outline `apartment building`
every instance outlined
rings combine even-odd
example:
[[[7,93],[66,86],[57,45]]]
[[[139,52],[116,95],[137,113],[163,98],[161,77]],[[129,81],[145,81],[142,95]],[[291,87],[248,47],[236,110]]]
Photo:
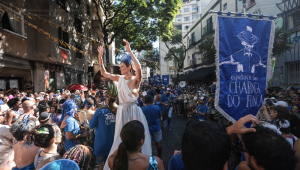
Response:
[[[205,60],[201,54],[197,54],[198,50],[197,46],[202,42],[208,39],[214,39],[215,22],[217,14],[213,13],[209,13],[210,10],[217,11],[239,12],[243,12],[243,4],[246,4],[246,13],[258,14],[271,15],[276,15],[280,13],[280,9],[276,6],[283,0],[242,0],[238,1],[234,0],[212,0],[204,10],[202,14],[183,37],[185,45],[188,46],[187,56],[184,62],[184,70],[185,74],[180,77],[180,81],[195,82],[201,81],[210,84],[216,80],[215,73],[215,65],[213,60]],[[279,24],[283,22],[279,18],[274,22]]]
[[[49,83],[51,89],[59,89],[65,87],[70,84],[78,83],[87,85],[89,66],[93,66],[93,64],[97,60],[97,45],[88,39],[91,38],[100,41],[101,30],[91,23],[98,21],[95,8],[91,1],[75,0],[49,0],[31,1],[11,0],[6,3],[0,3],[1,10],[0,13],[0,45],[0,90],[7,90],[11,88],[17,88],[21,90],[34,91],[44,91],[44,74],[45,70],[49,70],[50,76]],[[112,47],[111,55],[114,56],[113,51],[114,47]]]
[[[181,30],[183,36],[184,36],[197,19],[201,16],[202,11],[204,10],[211,0],[183,0],[183,5],[181,9],[178,14],[177,14],[173,23],[173,26],[179,28],[177,29]],[[160,57],[160,63],[161,65],[160,70],[160,74],[163,75],[170,75],[170,83],[173,84],[177,73],[174,61],[165,61],[164,58],[168,52],[168,48],[165,46],[164,42],[160,41],[159,43]]]

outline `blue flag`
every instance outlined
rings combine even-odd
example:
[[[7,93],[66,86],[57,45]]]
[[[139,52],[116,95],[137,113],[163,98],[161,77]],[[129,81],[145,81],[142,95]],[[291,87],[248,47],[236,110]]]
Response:
[[[232,17],[218,15],[216,23],[215,40],[215,44],[217,52],[216,57],[216,70],[217,80],[216,101],[215,99],[216,108],[220,113],[230,121],[234,123],[242,117],[249,114],[257,116],[262,105],[263,105],[265,96],[267,80],[267,69],[269,69],[271,65],[271,54],[273,47],[275,28],[274,21],[261,19],[257,19],[245,17]]]
[[[152,76],[154,77],[154,81],[157,86],[161,85],[161,79],[160,75],[155,75],[157,76]]]
[[[148,77],[148,81],[149,85],[155,83],[153,81],[153,77]]]
[[[169,75],[162,75],[162,84],[166,86],[169,84]]]

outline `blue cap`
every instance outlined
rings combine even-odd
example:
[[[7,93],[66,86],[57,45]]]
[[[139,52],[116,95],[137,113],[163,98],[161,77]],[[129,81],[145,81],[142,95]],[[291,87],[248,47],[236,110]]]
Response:
[[[130,64],[132,63],[132,58],[130,54],[128,53],[124,53],[122,56],[122,60],[120,61]]]
[[[55,94],[52,96],[55,97],[59,95]]]

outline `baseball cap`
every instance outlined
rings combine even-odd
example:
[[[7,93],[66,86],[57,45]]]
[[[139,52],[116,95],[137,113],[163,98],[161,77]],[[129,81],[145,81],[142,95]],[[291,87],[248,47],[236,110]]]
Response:
[[[59,93],[60,91],[61,90],[56,90],[56,93]]]
[[[205,101],[205,97],[201,96],[203,97],[198,98],[201,100]]]
[[[53,97],[57,97],[59,95],[55,94],[54,93]]]
[[[39,120],[41,124],[45,123],[46,122],[50,119],[51,115],[51,113],[47,112],[42,112],[39,116]]]
[[[282,101],[277,101],[279,102],[273,104],[276,106],[287,107],[288,105],[286,102]]]
[[[167,88],[167,91],[170,91],[170,88]]]

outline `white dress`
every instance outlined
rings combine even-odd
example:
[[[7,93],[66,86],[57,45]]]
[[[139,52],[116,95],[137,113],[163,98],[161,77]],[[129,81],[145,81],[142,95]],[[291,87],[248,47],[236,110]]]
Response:
[[[114,142],[110,151],[109,156],[114,153],[117,148],[118,150],[119,145],[121,142],[120,133],[123,126],[124,125],[128,122],[132,120],[138,120],[144,125],[145,131],[145,139],[144,144],[142,147],[142,153],[146,155],[151,156],[152,155],[151,140],[147,121],[140,107],[137,106],[137,99],[130,90],[124,78],[124,75],[123,75],[119,77],[118,86],[118,93],[119,105],[117,111],[115,127]],[[104,170],[109,170],[108,164],[107,160],[105,164]]]

